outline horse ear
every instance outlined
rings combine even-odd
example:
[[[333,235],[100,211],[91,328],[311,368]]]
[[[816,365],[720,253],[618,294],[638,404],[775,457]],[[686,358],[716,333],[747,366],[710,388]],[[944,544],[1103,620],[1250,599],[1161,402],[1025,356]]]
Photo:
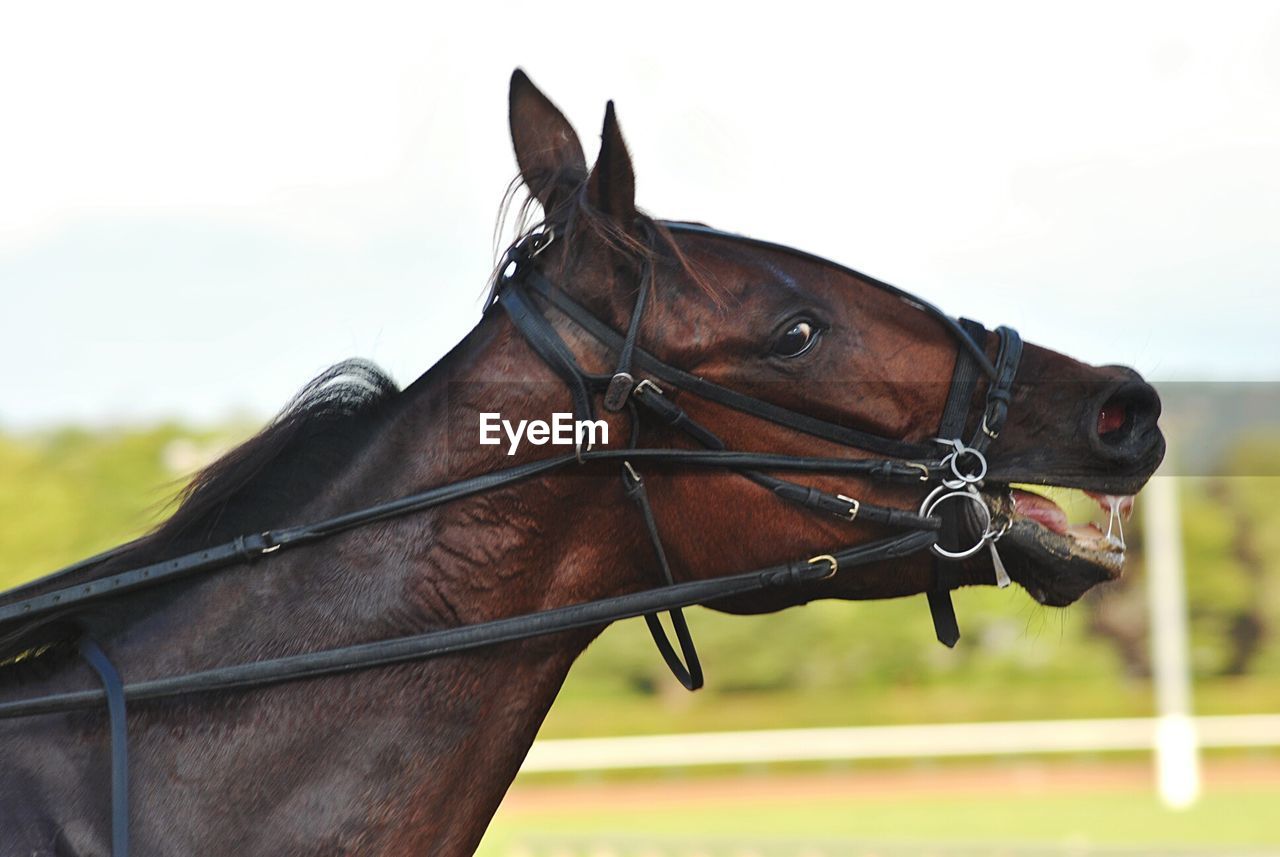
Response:
[[[509,99],[509,119],[514,149],[523,181],[548,214],[579,186],[587,175],[584,153],[577,134],[559,109],[538,89],[521,69],[517,68],[511,76]]]
[[[615,114],[613,102],[609,101],[606,108],[600,154],[588,181],[587,199],[595,208],[618,221],[625,227],[629,227],[636,217],[635,198],[635,182],[633,166]]]

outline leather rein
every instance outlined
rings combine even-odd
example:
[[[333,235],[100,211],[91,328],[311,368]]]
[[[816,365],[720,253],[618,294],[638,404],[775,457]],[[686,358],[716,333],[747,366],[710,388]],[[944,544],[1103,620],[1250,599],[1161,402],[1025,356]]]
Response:
[[[67,612],[127,593],[237,564],[248,563],[358,527],[414,513],[591,462],[619,464],[625,493],[639,508],[662,587],[492,621],[125,684],[98,644],[85,635],[79,649],[104,687],[0,703],[0,719],[87,709],[107,704],[112,738],[112,857],[126,857],[128,845],[126,702],[248,688],[427,659],[643,615],[665,662],[686,689],[700,688],[704,675],[681,608],[764,591],[795,592],[851,568],[932,550],[935,555],[935,582],[928,595],[938,639],[950,647],[960,637],[950,598],[954,563],[987,548],[991,553],[998,586],[1009,584],[995,545],[1007,529],[977,493],[987,469],[985,453],[1004,425],[1023,344],[1016,331],[1003,326],[995,331],[999,344],[994,362],[985,355],[986,330],[976,322],[954,320],[937,308],[893,286],[803,251],[690,223],[659,222],[669,232],[701,235],[778,251],[851,274],[933,316],[957,339],[957,358],[936,445],[909,443],[808,416],[726,388],[666,363],[639,347],[638,334],[650,286],[642,282],[626,332],[618,333],[552,284],[538,268],[535,258],[556,239],[550,228],[528,234],[509,251],[484,311],[498,303],[534,351],[567,384],[576,418],[591,419],[597,396],[608,411],[629,411],[631,431],[627,448],[585,449],[485,473],[309,524],[242,535],[225,543],[0,606],[0,626]],[[877,523],[902,533],[734,575],[676,583],[639,469],[650,464],[734,472],[790,503],[845,520]],[[885,457],[875,460],[733,451],[672,399],[677,390],[794,430]],[[918,485],[929,491],[918,511],[881,506],[771,475],[821,472]],[[546,315],[553,308],[619,356],[616,372],[604,375],[586,372]],[[682,432],[703,449],[637,448],[640,427],[646,419]],[[985,526],[976,543],[958,551],[943,546],[961,532],[965,505]],[[961,439],[980,378],[988,381],[979,427],[968,442]],[[116,554],[111,550],[23,587],[46,582]],[[657,620],[659,612],[668,612],[677,638],[674,646]]]

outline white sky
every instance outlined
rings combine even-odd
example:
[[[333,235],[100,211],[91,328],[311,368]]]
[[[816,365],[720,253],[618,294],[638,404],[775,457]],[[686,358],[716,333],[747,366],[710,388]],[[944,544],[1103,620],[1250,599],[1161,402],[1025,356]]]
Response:
[[[319,369],[348,355],[372,357],[407,384],[460,339],[477,319],[498,202],[515,169],[506,128],[506,79],[518,64],[565,110],[593,154],[605,100],[613,97],[637,167],[639,203],[658,216],[690,218],[815,250],[917,292],[954,313],[1017,326],[1027,338],[1096,362],[1126,362],[1157,378],[1280,379],[1280,5],[1272,3],[908,3],[629,4],[626,16],[598,4],[373,4],[338,7],[257,2],[188,7],[173,3],[7,4],[0,8],[0,360],[0,427],[270,414]]]

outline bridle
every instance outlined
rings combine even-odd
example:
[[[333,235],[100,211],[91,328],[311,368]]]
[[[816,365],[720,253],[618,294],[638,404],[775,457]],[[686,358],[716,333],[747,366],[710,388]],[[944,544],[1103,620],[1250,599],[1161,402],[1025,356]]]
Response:
[[[107,703],[112,743],[112,855],[127,855],[128,832],[126,702],[213,691],[242,689],[425,659],[643,615],[664,662],[690,691],[703,685],[703,673],[682,608],[765,591],[798,592],[846,569],[933,550],[936,577],[928,597],[938,639],[950,647],[960,638],[949,591],[957,585],[953,563],[989,548],[1000,587],[1009,583],[995,545],[1009,525],[977,493],[988,468],[985,454],[1006,423],[1012,386],[1023,349],[1019,335],[1009,327],[996,329],[999,345],[994,362],[985,355],[986,330],[974,321],[952,319],[935,307],[891,285],[803,251],[690,223],[661,221],[655,226],[671,233],[707,236],[780,252],[850,274],[935,317],[957,341],[957,358],[935,445],[911,443],[808,416],[722,386],[668,364],[641,348],[637,339],[650,288],[642,281],[626,332],[617,332],[548,280],[536,260],[556,238],[551,227],[529,233],[509,250],[484,311],[500,305],[532,349],[566,383],[577,418],[591,419],[597,396],[607,410],[629,412],[631,433],[626,448],[577,448],[574,453],[503,468],[309,524],[239,536],[227,542],[0,606],[0,625],[43,617],[63,617],[102,600],[236,564],[248,563],[364,525],[407,515],[581,465],[604,461],[620,465],[624,492],[637,505],[663,585],[653,589],[481,623],[125,684],[101,648],[86,633],[79,641],[80,653],[102,680],[101,690],[72,691],[0,704],[0,719],[85,709]],[[729,576],[676,583],[639,469],[649,464],[721,470],[739,474],[785,501],[849,521],[871,521],[903,533]],[[677,390],[805,434],[885,457],[876,459],[844,459],[729,450],[716,434],[690,416],[672,397]],[[771,472],[840,474],[930,488],[918,510],[881,506],[774,476]],[[552,308],[619,357],[614,373],[587,373],[547,316]],[[683,433],[703,449],[638,448],[639,432],[646,419]],[[976,508],[983,530],[973,545],[959,549],[945,547],[963,531],[962,508]],[[978,427],[969,441],[961,439],[980,378],[988,382]],[[22,587],[44,583],[115,555],[109,551]],[[659,612],[668,612],[677,638],[674,646],[657,620]]]
[[[716,384],[666,363],[636,346],[649,291],[643,277],[625,334],[617,332],[550,282],[533,261],[556,240],[551,227],[532,232],[508,252],[485,309],[499,299],[525,340],[569,388],[576,419],[592,419],[594,396],[601,393],[607,411],[630,410],[631,446],[635,447],[642,413],[682,432],[709,450],[725,450],[723,442],[674,403],[652,379],[636,380],[633,368],[687,393],[799,432],[889,458],[865,461],[870,476],[893,480],[903,475],[888,469],[905,464],[914,479],[935,486],[917,512],[876,506],[764,474],[748,466],[728,467],[786,500],[851,521],[857,518],[900,528],[943,532],[929,547],[935,553],[934,582],[927,596],[938,639],[950,648],[960,636],[949,592],[958,585],[953,563],[989,548],[998,587],[1010,582],[995,545],[1010,524],[996,516],[977,493],[988,468],[985,454],[1007,421],[1013,381],[1022,357],[1022,340],[1014,328],[1000,327],[995,332],[999,343],[994,363],[985,354],[986,328],[970,319],[954,319],[932,304],[890,284],[803,250],[690,222],[660,221],[655,226],[666,231],[717,238],[791,256],[848,274],[894,296],[937,320],[957,340],[957,357],[936,440],[947,452],[939,459],[936,447],[888,438],[802,414]],[[612,375],[586,372],[545,315],[553,307],[619,357]],[[947,550],[941,542],[955,538],[966,502],[984,518],[983,534],[974,544],[960,550]],[[968,444],[961,439],[980,376],[988,378],[985,403],[977,429]],[[646,523],[652,520],[638,471],[628,465],[623,472],[624,485],[641,506]],[[695,682],[667,656],[668,665],[689,690],[701,686],[692,644],[687,647]],[[660,538],[651,524],[649,537],[667,583],[672,583]],[[645,617],[664,658],[669,650],[656,617]],[[680,638],[684,620],[677,609],[670,616]],[[813,462],[812,458],[784,456],[790,463]]]

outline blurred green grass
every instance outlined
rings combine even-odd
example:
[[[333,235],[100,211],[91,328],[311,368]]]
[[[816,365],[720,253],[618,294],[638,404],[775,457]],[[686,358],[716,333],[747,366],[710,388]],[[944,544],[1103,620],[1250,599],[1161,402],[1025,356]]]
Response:
[[[891,724],[1152,716],[1152,690],[1146,681],[1113,686],[1101,680],[1013,683],[983,688],[954,682],[895,687],[826,687],[800,691],[718,694],[714,692],[677,697],[673,691],[659,695],[602,696],[582,691],[573,673],[538,734],[543,738],[604,737],[612,735],[651,734],[734,730]],[[1195,712],[1202,715],[1235,714],[1280,711],[1280,683],[1266,677],[1201,679],[1195,686]]]
[[[1009,791],[960,794],[949,796],[910,794],[796,800],[787,798],[784,781],[775,796],[741,800],[716,800],[713,796],[684,807],[665,801],[589,810],[574,805],[519,812],[500,810],[477,853],[481,857],[505,857],[516,844],[525,841],[686,841],[690,843],[719,838],[745,843],[784,839],[806,842],[837,840],[919,843],[927,854],[927,844],[990,843],[993,853],[1010,853],[998,847],[1013,844],[1059,846],[1165,846],[1172,852],[1191,846],[1245,847],[1280,846],[1280,824],[1276,824],[1276,809],[1280,804],[1280,783],[1223,787],[1208,792],[1192,809],[1176,812],[1163,808],[1149,788],[1060,794],[1021,794]]]

